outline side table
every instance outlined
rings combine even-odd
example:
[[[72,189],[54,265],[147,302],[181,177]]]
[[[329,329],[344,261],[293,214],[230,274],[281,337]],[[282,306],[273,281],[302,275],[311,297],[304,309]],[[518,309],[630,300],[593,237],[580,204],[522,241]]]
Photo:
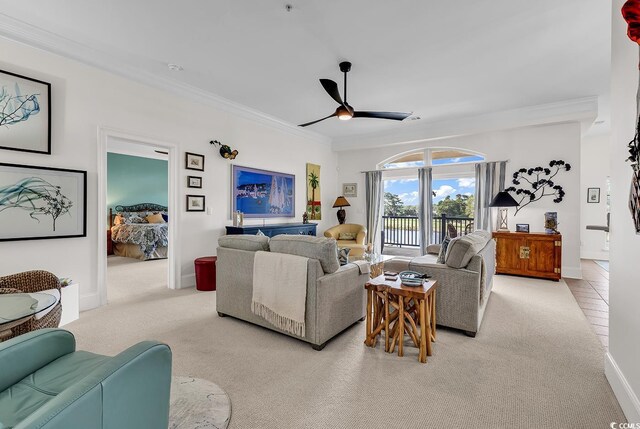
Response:
[[[395,281],[386,281],[383,275],[366,282],[365,287],[367,291],[366,333],[365,344],[370,347],[375,347],[378,335],[385,330],[385,351],[393,354],[397,343],[398,347],[398,356],[402,357],[404,354],[403,343],[406,332],[419,350],[418,360],[422,363],[426,363],[427,357],[432,355],[432,343],[436,338],[436,318],[435,305],[437,282],[433,281],[425,281],[421,287],[413,287],[403,286],[399,279]]]

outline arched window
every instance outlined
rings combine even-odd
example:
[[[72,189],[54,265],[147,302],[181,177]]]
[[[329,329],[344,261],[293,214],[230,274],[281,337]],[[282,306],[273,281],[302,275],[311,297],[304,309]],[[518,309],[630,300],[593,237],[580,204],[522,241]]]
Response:
[[[386,170],[392,169],[433,166],[456,164],[473,163],[485,160],[483,155],[479,153],[464,149],[456,148],[430,148],[421,150],[407,152],[396,155],[378,164],[378,168]]]

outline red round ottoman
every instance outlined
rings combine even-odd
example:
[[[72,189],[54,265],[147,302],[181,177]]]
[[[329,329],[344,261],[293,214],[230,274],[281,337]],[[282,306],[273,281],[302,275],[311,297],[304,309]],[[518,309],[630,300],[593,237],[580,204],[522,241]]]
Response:
[[[195,265],[196,287],[199,291],[216,291],[216,268],[215,264],[217,260],[217,256],[210,256],[208,257],[202,257],[195,259],[194,263]]]

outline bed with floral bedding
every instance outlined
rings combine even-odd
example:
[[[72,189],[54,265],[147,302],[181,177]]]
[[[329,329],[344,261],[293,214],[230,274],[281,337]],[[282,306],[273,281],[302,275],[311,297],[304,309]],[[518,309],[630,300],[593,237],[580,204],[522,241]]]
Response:
[[[116,215],[110,208],[111,241],[113,241],[113,250],[115,255],[145,260],[166,258],[168,241],[167,207],[154,204],[145,203],[128,206],[115,206]]]

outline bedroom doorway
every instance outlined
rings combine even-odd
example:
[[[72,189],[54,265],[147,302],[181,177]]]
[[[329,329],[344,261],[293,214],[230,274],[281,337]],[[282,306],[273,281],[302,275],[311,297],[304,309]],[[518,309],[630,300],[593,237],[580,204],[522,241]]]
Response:
[[[177,145],[126,134],[105,129],[101,130],[99,142],[99,244],[98,291],[99,305],[123,299],[145,296],[154,291],[179,288],[176,266],[177,218],[176,190],[177,184]]]

